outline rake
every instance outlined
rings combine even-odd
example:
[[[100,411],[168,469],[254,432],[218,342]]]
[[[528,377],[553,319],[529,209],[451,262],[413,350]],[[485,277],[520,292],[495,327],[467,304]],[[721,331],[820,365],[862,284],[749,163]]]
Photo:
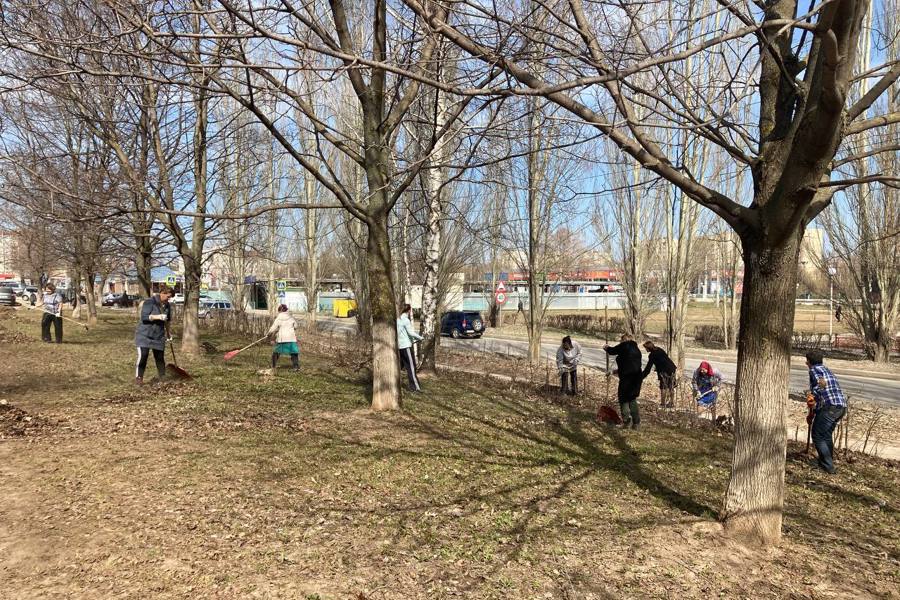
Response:
[[[225,353],[224,360],[227,361],[231,359],[238,354],[266,340],[269,336],[267,335],[242,348]]]
[[[169,346],[173,359],[173,363],[166,364],[166,376],[172,379],[191,380],[192,376],[182,368],[177,365],[177,359],[175,354],[174,345],[171,339],[169,341]]]
[[[88,325],[80,321],[54,313],[50,311],[45,310],[36,308],[26,307],[30,310],[33,310],[47,314],[50,314],[54,316],[58,316],[62,319],[76,324],[82,327],[87,331],[89,330]]]

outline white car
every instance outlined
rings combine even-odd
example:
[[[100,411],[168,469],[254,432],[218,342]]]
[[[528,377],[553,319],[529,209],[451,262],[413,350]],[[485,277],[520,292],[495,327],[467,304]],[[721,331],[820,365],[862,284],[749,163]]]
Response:
[[[176,294],[171,297],[171,301],[173,304],[180,305],[184,303],[184,296],[181,292]]]

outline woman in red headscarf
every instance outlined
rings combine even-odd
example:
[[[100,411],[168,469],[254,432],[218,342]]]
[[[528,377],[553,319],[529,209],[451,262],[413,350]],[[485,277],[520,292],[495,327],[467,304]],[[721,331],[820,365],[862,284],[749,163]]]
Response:
[[[706,361],[702,361],[693,374],[692,385],[698,403],[704,405],[710,405],[715,402],[717,394],[717,387],[722,380],[722,376],[719,370],[713,367]]]

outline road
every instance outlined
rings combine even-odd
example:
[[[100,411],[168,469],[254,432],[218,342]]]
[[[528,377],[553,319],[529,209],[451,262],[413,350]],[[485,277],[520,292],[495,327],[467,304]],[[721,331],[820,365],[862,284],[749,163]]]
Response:
[[[844,392],[855,398],[868,400],[889,406],[900,408],[900,380],[838,373],[836,375]],[[485,337],[478,339],[455,339],[444,337],[441,343],[444,347],[456,349],[468,348],[474,351],[482,351],[514,356],[524,356],[527,352],[527,341],[523,340],[492,337]],[[706,357],[695,351],[689,351],[686,356],[685,367],[685,374],[690,377],[701,361],[707,360],[722,372],[724,381],[734,383],[736,375],[736,363],[735,359]],[[606,355],[602,348],[583,346],[583,364],[603,370],[606,364]],[[808,373],[805,367],[792,364],[789,387],[792,392],[800,392],[808,388]],[[351,320],[324,319],[319,321],[320,330],[344,333],[355,332],[355,323]],[[555,341],[542,344],[542,356],[549,358],[554,357],[559,344]]]

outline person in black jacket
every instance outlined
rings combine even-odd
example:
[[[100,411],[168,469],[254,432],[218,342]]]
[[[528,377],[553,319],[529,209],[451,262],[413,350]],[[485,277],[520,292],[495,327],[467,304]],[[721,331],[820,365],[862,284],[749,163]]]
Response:
[[[166,371],[164,355],[166,342],[171,339],[170,325],[172,318],[172,311],[169,301],[173,291],[166,285],[161,285],[157,294],[144,301],[141,310],[141,316],[135,332],[135,344],[137,348],[137,358],[135,376],[135,385],[142,385],[149,354],[153,354],[158,373],[158,381],[164,380]]]
[[[661,397],[661,407],[666,408],[674,408],[675,387],[676,381],[677,367],[664,350],[656,346],[652,341],[649,340],[644,343],[644,347],[649,354],[648,358],[648,362],[642,373],[642,379],[645,379],[650,373],[651,369],[655,367],[659,382]]]
[[[619,379],[618,390],[618,398],[624,427],[630,426],[634,429],[639,429],[640,419],[637,399],[640,393],[643,378],[641,369],[642,355],[638,346],[629,334],[623,334],[618,345],[611,347],[607,345],[603,348],[608,354],[616,356],[617,370],[613,372],[618,374]]]

